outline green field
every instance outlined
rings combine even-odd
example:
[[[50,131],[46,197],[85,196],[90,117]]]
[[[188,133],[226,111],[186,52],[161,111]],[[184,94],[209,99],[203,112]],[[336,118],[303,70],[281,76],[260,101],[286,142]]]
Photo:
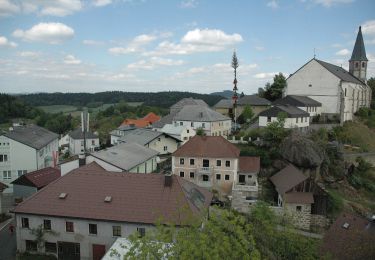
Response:
[[[51,113],[57,113],[61,112],[66,113],[73,112],[77,110],[77,107],[70,105],[52,105],[50,106],[38,106],[38,108],[39,108],[46,112]]]

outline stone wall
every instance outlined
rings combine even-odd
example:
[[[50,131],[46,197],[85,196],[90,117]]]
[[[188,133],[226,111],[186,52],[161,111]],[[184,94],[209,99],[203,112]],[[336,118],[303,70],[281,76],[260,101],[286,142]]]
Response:
[[[310,223],[311,227],[324,228],[328,227],[329,223],[329,219],[322,215],[319,215],[311,214],[311,218]]]

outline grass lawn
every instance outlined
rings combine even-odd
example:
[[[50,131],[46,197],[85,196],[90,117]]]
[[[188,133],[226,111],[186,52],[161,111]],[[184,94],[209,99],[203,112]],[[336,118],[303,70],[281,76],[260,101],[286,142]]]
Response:
[[[49,106],[38,106],[38,108],[39,108],[46,112],[51,113],[57,113],[61,112],[66,113],[73,112],[77,110],[77,108],[76,106],[68,105],[53,105]]]
[[[340,141],[343,141],[344,143],[353,145],[358,146],[365,152],[374,152],[375,150],[375,130],[369,128],[365,125],[363,123],[359,122],[355,121],[357,122],[346,122],[344,126],[342,131],[339,136]]]

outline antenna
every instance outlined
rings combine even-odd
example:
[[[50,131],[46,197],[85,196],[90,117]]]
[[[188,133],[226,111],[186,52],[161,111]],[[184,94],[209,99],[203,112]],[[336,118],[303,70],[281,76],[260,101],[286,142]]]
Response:
[[[314,60],[316,57],[316,50],[315,46],[313,51],[314,55]]]

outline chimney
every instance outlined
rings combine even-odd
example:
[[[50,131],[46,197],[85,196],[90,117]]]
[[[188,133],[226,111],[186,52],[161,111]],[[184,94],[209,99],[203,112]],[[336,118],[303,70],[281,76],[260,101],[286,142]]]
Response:
[[[172,175],[171,173],[167,173],[166,175],[165,173],[164,180],[164,186],[167,187],[171,187],[172,185]]]
[[[86,162],[85,154],[79,154],[79,167],[83,166],[87,163]]]

